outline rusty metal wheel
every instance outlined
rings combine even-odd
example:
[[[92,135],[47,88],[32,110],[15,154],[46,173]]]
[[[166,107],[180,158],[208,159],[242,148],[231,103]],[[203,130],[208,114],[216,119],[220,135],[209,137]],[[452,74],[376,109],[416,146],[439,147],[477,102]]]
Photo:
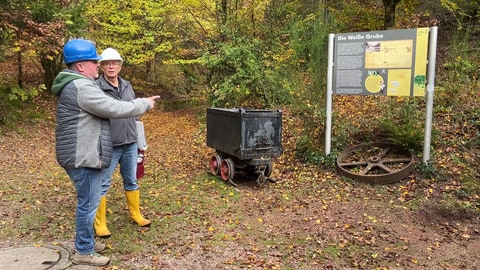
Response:
[[[405,178],[410,174],[413,164],[413,155],[408,151],[397,145],[390,143],[373,143],[369,144],[364,144],[352,147],[340,154],[336,163],[337,169],[342,175],[355,180],[372,184],[386,184],[393,183]]]
[[[223,160],[222,159],[220,166],[220,172],[222,179],[226,181],[230,181],[233,180],[235,171],[234,163],[233,163],[232,159],[228,158]]]
[[[213,175],[218,175],[218,174],[220,171],[220,167],[222,159],[223,158],[219,155],[217,154],[211,157],[209,164],[210,170]]]

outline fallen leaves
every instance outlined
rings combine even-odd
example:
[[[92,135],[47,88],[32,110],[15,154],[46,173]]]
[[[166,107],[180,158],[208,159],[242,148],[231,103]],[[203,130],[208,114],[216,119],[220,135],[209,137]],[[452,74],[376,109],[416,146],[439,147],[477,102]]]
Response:
[[[458,258],[480,235],[475,222],[478,218],[460,210],[436,207],[434,199],[462,191],[462,184],[454,179],[446,182],[423,181],[413,176],[397,184],[385,186],[372,186],[341,178],[334,171],[303,163],[295,158],[295,128],[289,127],[299,122],[284,110],[284,154],[274,161],[273,178],[277,181],[260,187],[245,180],[236,188],[208,174],[208,163],[214,150],[206,147],[202,109],[173,112],[152,111],[142,117],[146,131],[148,147],[145,160],[146,176],[139,181],[144,191],[142,198],[143,209],[156,224],[147,230],[127,231],[118,212],[126,210],[121,205],[109,211],[110,219],[119,238],[109,244],[120,266],[113,265],[108,269],[122,269],[140,265],[153,268],[178,269],[193,269],[186,266],[206,267],[209,263],[219,269],[227,266],[257,269],[313,269],[317,267],[394,269],[399,268],[441,268],[446,265],[439,257],[454,261],[451,265],[470,264],[469,258]],[[1,239],[6,239],[3,228],[24,228],[17,234],[27,241],[36,237],[46,239],[72,235],[73,229],[75,199],[72,183],[54,160],[53,141],[53,129],[40,134],[32,134],[27,136],[13,135],[0,138],[0,149],[7,153],[18,150],[13,156],[0,156],[0,174],[5,180],[0,187]],[[128,251],[123,250],[119,241],[130,239],[135,232],[140,239],[128,242]],[[43,218],[39,225],[29,223],[29,217]],[[142,253],[130,250],[131,246],[141,247]],[[116,200],[123,201],[122,194],[117,194]],[[9,163],[13,159],[16,163],[11,169]],[[116,182],[114,188],[121,189],[121,185]],[[426,202],[435,206],[425,208]],[[142,252],[148,252],[151,256],[145,257]],[[34,139],[35,135],[48,138]]]

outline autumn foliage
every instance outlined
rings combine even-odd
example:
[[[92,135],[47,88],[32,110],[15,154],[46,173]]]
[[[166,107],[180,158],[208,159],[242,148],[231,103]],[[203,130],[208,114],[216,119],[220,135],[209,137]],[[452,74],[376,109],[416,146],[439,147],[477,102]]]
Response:
[[[383,28],[383,1],[319,1],[266,1],[100,1],[98,10],[90,1],[0,1],[1,43],[0,86],[0,248],[35,243],[53,243],[68,246],[73,241],[75,200],[74,186],[56,162],[54,154],[55,100],[41,86],[62,67],[61,50],[63,42],[70,37],[94,38],[100,48],[116,45],[125,56],[124,76],[132,82],[139,96],[159,93],[163,97],[156,109],[142,117],[147,132],[146,175],[140,181],[143,213],[153,222],[151,228],[139,228],[129,220],[120,175],[115,175],[109,198],[108,220],[113,236],[106,241],[112,262],[108,269],[450,269],[477,268],[480,233],[478,229],[480,202],[479,164],[480,152],[479,70],[478,39],[478,8],[473,1],[399,1],[395,23],[400,29],[440,24],[435,88],[434,131],[431,161],[422,163],[422,148],[425,98],[334,97],[332,154],[324,155],[325,107],[326,36],[333,31],[362,31]],[[252,179],[241,174],[235,176],[236,187],[209,173],[208,162],[216,150],[206,146],[206,108],[212,106],[279,108],[283,111],[282,155],[273,160],[272,181],[261,187]],[[369,185],[341,176],[335,168],[336,156],[350,146],[381,140],[412,146],[415,165],[406,178],[389,185]]]

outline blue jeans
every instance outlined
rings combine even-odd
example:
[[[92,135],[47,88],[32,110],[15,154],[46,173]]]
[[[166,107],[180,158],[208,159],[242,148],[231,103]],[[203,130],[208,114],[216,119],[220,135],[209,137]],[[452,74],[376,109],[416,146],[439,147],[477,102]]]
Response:
[[[94,247],[95,243],[94,238],[95,237],[93,225],[97,209],[100,203],[100,198],[101,178],[102,170],[90,168],[79,168],[75,169],[65,169],[70,178],[73,182],[76,190],[77,198],[76,216],[75,227],[76,232],[75,239],[75,246],[78,253],[82,255],[90,254],[94,252]]]
[[[106,196],[106,195],[111,184],[111,179],[117,165],[120,164],[120,173],[123,179],[123,186],[125,191],[130,191],[137,190],[138,188],[136,176],[137,166],[137,160],[138,150],[137,143],[126,144],[128,145],[117,146],[113,147],[112,160],[110,166],[102,171],[102,179],[101,196]]]

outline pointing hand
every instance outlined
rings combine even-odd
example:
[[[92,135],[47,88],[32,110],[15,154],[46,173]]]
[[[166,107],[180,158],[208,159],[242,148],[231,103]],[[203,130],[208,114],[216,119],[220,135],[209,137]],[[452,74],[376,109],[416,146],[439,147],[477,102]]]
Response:
[[[156,96],[152,96],[148,98],[147,98],[149,102],[150,106],[150,109],[153,109],[155,105],[155,100],[160,99],[160,96],[158,95]]]

